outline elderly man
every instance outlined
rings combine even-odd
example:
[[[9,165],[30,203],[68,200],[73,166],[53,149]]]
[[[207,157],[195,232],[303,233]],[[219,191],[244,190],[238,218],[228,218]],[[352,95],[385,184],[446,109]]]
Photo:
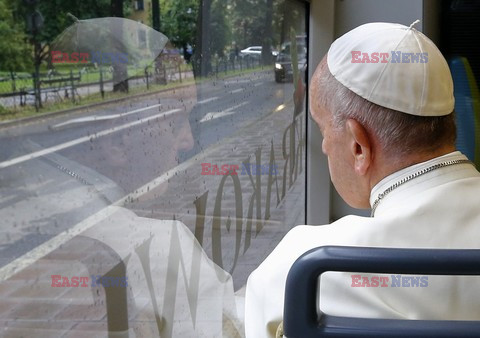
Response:
[[[249,277],[246,294],[246,337],[273,337],[282,318],[285,280],[292,263],[305,251],[321,245],[342,245],[376,247],[461,248],[478,248],[480,235],[480,174],[465,156],[455,150],[454,100],[452,78],[444,58],[434,44],[412,26],[386,23],[371,23],[356,28],[334,42],[316,70],[312,80],[310,95],[312,116],[323,136],[322,150],[327,157],[332,182],[343,199],[354,208],[372,208],[371,217],[347,216],[325,226],[298,226],[291,230],[260,266]],[[331,272],[321,277],[321,311],[331,315],[361,317],[427,319],[480,319],[479,283],[469,278],[424,276],[420,283],[400,285],[393,283],[392,276],[383,276],[385,283],[374,283],[370,276]]]

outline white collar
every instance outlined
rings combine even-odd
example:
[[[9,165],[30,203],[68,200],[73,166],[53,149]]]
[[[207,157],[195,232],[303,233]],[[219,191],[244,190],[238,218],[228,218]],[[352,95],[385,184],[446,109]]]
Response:
[[[371,191],[370,198],[370,205],[372,206],[379,196],[381,194],[394,184],[408,177],[413,174],[422,170],[443,162],[448,161],[459,160],[463,160],[467,159],[460,151],[455,151],[448,154],[437,157],[427,161],[416,164],[400,170],[383,178],[380,182],[375,185]]]

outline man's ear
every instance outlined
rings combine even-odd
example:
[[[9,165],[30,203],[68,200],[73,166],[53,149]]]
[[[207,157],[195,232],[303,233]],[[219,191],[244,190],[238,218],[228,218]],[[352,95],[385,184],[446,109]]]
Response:
[[[348,119],[346,122],[346,130],[350,137],[349,142],[349,149],[354,159],[354,169],[357,174],[362,176],[366,174],[371,164],[372,160],[372,141],[370,136],[364,126],[357,121],[353,119]]]

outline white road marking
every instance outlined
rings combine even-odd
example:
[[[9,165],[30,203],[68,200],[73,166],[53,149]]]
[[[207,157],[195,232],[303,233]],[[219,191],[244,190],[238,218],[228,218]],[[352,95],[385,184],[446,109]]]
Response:
[[[200,123],[208,122],[209,121],[222,117],[230,115],[235,113],[234,110],[245,105],[249,103],[248,101],[245,101],[241,103],[224,110],[220,112],[210,112],[205,115],[199,122]]]
[[[203,100],[198,101],[197,104],[204,104],[209,102],[214,101],[220,98],[218,97],[210,97],[212,98],[208,98]]]
[[[236,113],[232,111],[228,112],[229,111],[223,111],[221,112],[210,112],[205,115],[199,122],[200,123],[208,122],[209,121],[222,117],[230,115]]]
[[[252,79],[240,79],[236,80],[230,80],[223,82],[228,85],[232,84],[247,83],[251,83],[252,81]]]
[[[257,82],[259,83],[255,83],[254,86],[255,87],[262,85],[264,82]]]
[[[233,94],[241,92],[245,90],[245,88],[240,88],[233,90],[228,93]]]
[[[116,211],[116,208],[106,207],[105,208],[87,218],[73,227],[61,233],[18,258],[6,265],[0,268],[0,281],[4,281],[33,263],[54,250],[64,243],[111,215]]]
[[[231,107],[225,110],[227,112],[228,112],[232,111],[249,103],[249,101],[245,101],[237,105]]]
[[[282,105],[277,106],[277,108],[275,108],[274,112],[277,112],[282,110],[287,106],[284,104],[280,104]]]
[[[161,106],[161,104],[157,104],[147,107],[141,108],[131,111],[124,113],[115,114],[109,115],[96,115],[83,117],[69,120],[52,126],[53,129],[58,128],[67,125],[76,123],[89,122],[104,120],[112,119],[124,116],[155,108]]]
[[[64,149],[104,136],[144,123],[157,118],[164,118],[168,116],[177,113],[183,109],[174,109],[169,111],[151,116],[119,126],[113,127],[91,135],[82,137],[51,147],[47,148],[9,160],[0,163],[0,169],[4,168],[24,162],[33,159]]]
[[[125,202],[137,199],[145,193],[154,189],[167,181],[178,172],[184,171],[197,161],[201,161],[208,156],[218,148],[218,146],[212,146],[209,150],[202,152],[202,154],[194,157],[171,169],[160,176],[141,187],[134,192],[129,194],[85,219],[69,229],[64,231],[30,251],[6,265],[0,268],[0,282],[6,280],[22,270],[53,251],[74,237],[80,234],[111,215],[117,210],[116,206],[122,206]]]
[[[80,118],[73,119],[57,124],[51,127],[54,129],[71,124],[77,123],[88,122],[107,120],[117,118],[123,116],[120,114],[115,114],[111,115],[100,115],[88,116]]]

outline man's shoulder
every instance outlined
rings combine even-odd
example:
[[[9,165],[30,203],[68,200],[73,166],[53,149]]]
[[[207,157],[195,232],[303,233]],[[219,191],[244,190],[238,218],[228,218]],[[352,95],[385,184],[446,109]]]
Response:
[[[376,227],[376,220],[373,218],[354,215],[347,215],[329,224],[321,225],[299,225],[291,229],[287,234],[285,238],[286,240],[296,242],[311,243],[317,243],[321,245],[352,245],[360,241],[365,236],[373,231],[381,231],[377,225]]]
[[[297,225],[289,231],[300,232],[310,232],[323,231],[321,232],[330,231],[339,231],[340,229],[352,227],[365,226],[372,224],[375,220],[373,219],[375,218],[356,215],[346,215],[330,223],[321,225]]]

